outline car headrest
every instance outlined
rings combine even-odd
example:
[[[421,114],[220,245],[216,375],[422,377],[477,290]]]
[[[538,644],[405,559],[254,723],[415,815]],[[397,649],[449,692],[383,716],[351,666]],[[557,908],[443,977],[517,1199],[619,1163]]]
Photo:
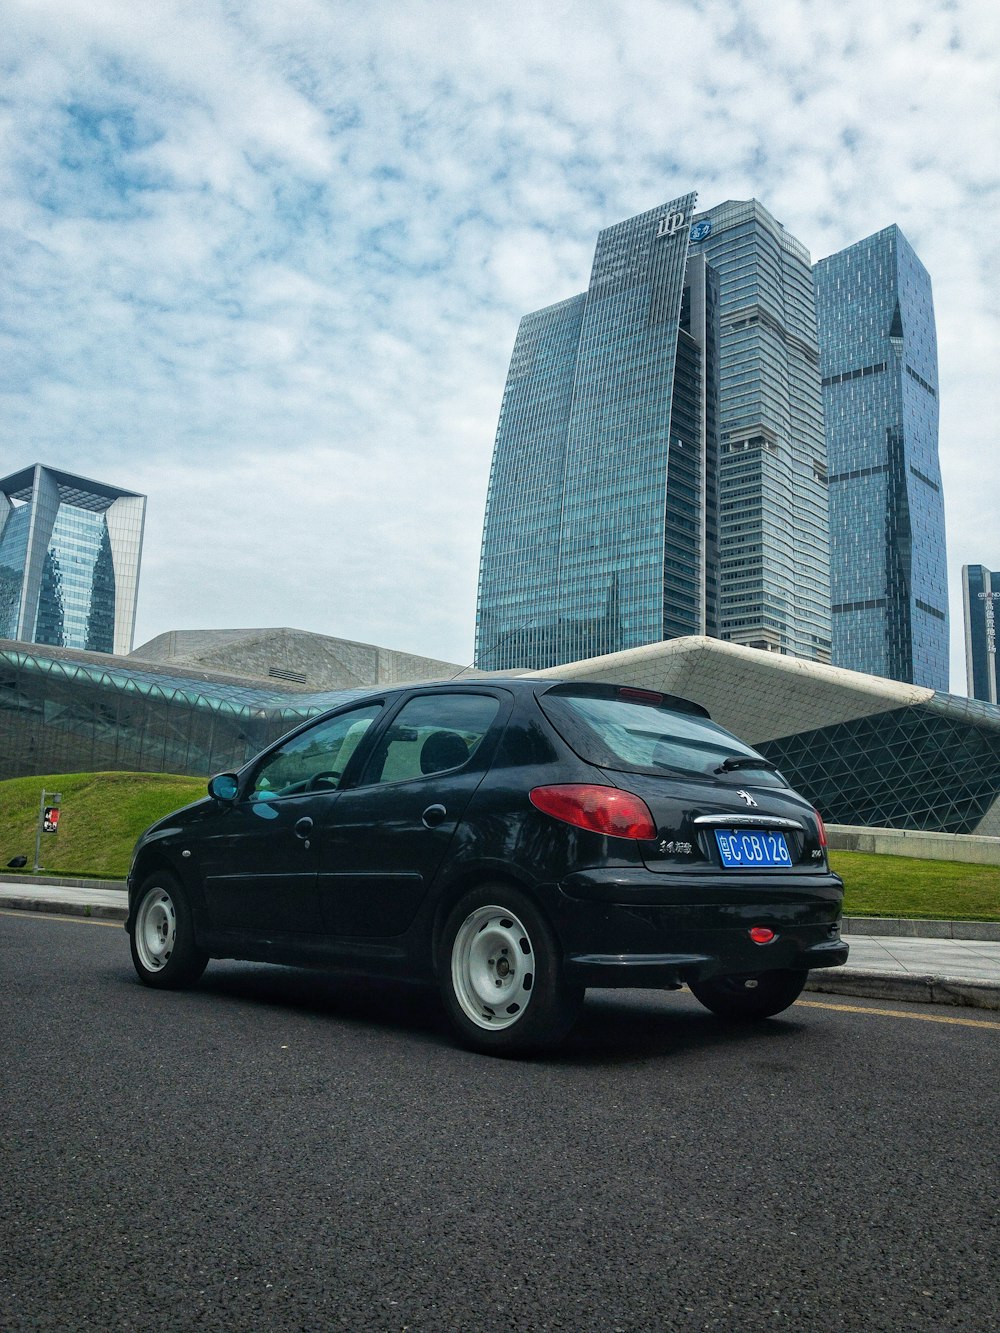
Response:
[[[456,732],[439,731],[431,734],[424,742],[420,754],[420,766],[422,774],[429,774],[457,767],[465,763],[469,756],[468,746]]]

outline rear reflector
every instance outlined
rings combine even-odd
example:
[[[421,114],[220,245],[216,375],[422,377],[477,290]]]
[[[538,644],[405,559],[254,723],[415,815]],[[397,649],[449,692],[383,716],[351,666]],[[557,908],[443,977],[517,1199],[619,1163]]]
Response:
[[[749,934],[754,943],[761,945],[771,943],[775,938],[775,932],[767,927],[756,926],[750,929]]]
[[[564,784],[534,788],[529,794],[530,801],[537,809],[562,821],[607,836],[636,839],[653,839],[656,835],[656,827],[648,807],[641,798],[615,788],[588,784]]]

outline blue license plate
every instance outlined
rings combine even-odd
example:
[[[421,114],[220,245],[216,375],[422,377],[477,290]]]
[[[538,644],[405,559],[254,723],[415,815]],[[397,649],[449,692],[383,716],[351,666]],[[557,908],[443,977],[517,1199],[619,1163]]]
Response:
[[[723,866],[729,868],[790,867],[792,863],[785,836],[781,833],[771,831],[727,830],[716,830],[715,835]]]

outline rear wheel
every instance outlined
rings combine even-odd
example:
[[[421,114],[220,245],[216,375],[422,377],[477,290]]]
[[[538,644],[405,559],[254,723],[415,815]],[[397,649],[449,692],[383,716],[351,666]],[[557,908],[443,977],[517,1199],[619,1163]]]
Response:
[[[164,872],[155,872],[144,881],[139,891],[136,908],[131,920],[130,937],[132,959],[136,972],[144,984],[157,988],[176,989],[191,985],[201,977],[210,957],[196,946],[192,914],[184,891],[172,876]]]
[[[454,1028],[465,1045],[484,1053],[511,1054],[552,1047],[567,1034],[578,1014],[584,990],[569,986],[565,980],[559,950],[550,927],[536,906],[523,892],[506,885],[485,885],[467,894],[453,909],[443,930],[438,961],[438,971],[443,999]]]
[[[808,974],[805,970],[775,970],[756,974],[736,974],[719,976],[703,981],[689,983],[690,989],[699,1001],[715,1014],[723,1018],[736,1021],[752,1021],[764,1019],[783,1011],[793,1004],[804,988]]]

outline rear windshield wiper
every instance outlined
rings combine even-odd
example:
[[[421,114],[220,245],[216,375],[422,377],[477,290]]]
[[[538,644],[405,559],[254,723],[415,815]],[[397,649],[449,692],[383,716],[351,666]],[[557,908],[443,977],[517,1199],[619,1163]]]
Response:
[[[777,771],[777,764],[761,756],[728,756],[721,765],[714,770],[716,774],[746,769],[761,769],[771,771]]]

